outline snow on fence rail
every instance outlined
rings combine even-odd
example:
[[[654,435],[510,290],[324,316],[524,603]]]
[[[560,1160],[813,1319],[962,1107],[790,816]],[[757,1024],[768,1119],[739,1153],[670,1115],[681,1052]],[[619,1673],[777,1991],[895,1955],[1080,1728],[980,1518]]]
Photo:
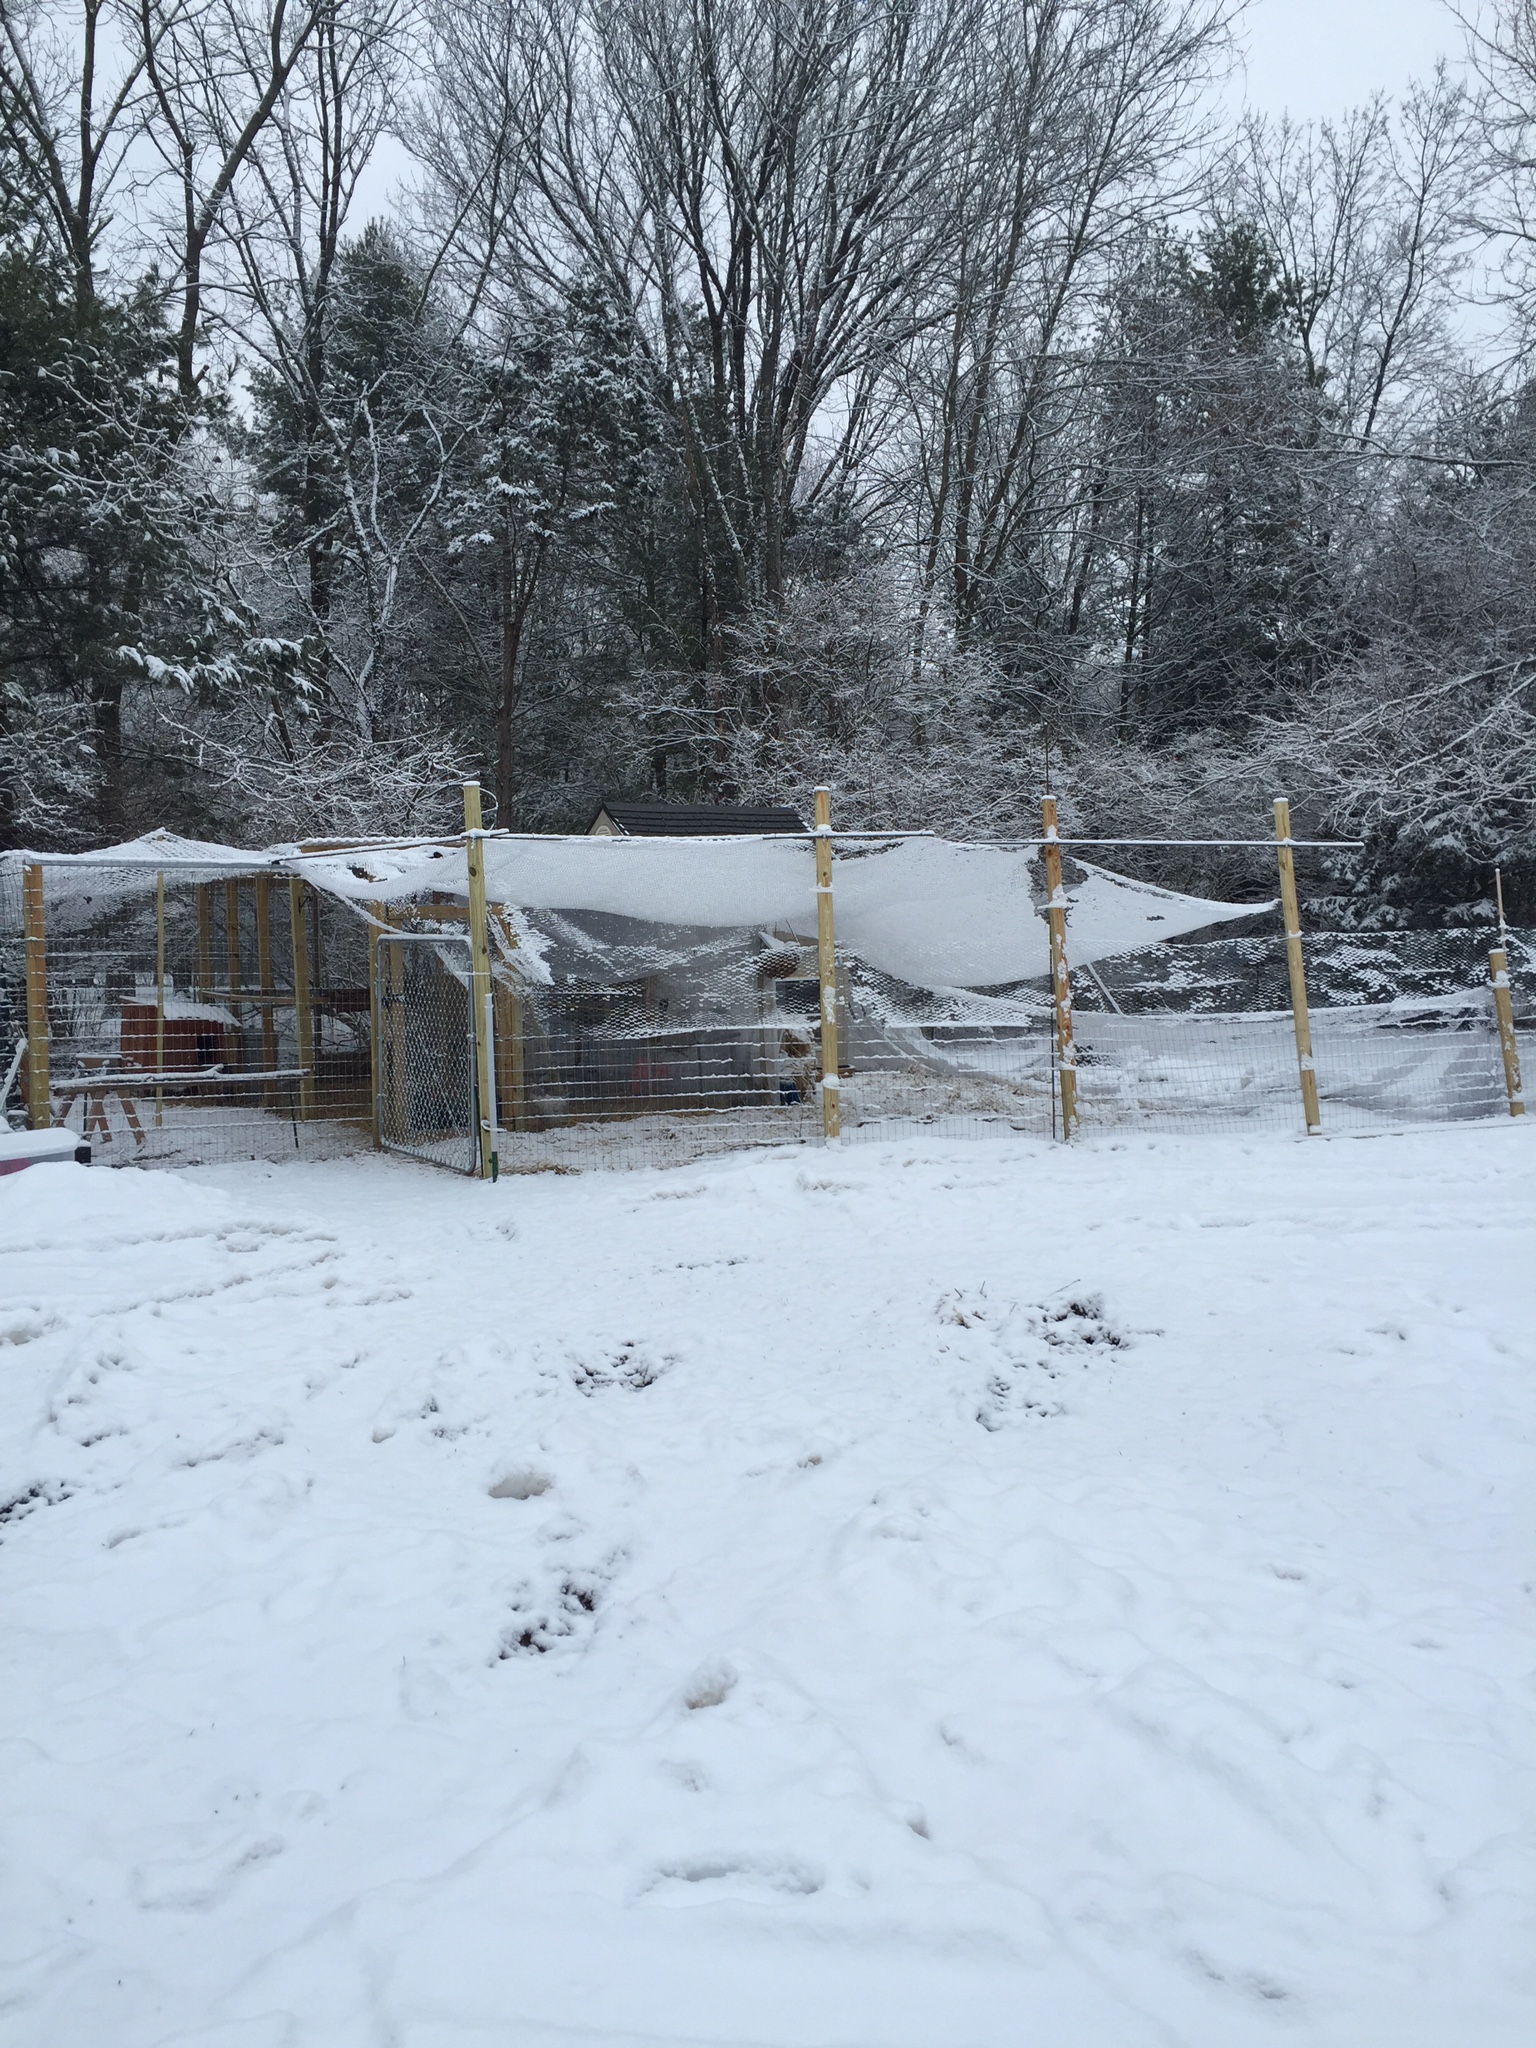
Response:
[[[10,1120],[77,1128],[103,1161],[152,1164],[311,1157],[376,1146],[463,1171],[534,1171],[686,1160],[731,1147],[928,1133],[1303,1129],[1309,1074],[1325,1131],[1520,1113],[1513,999],[1532,991],[1532,936],[1509,934],[1509,971],[1488,977],[1488,933],[1308,937],[1311,1000],[1301,1012],[1276,903],[1226,904],[1155,889],[1076,858],[1049,827],[1040,842],[958,846],[924,835],[816,835],[708,840],[537,838],[469,831],[459,840],[240,850],[158,835],[88,856],[7,855],[0,865],[0,1015]],[[1277,805],[1283,879],[1289,815]],[[471,852],[484,879],[484,907],[471,884]],[[1053,975],[1049,911],[1062,941]]]

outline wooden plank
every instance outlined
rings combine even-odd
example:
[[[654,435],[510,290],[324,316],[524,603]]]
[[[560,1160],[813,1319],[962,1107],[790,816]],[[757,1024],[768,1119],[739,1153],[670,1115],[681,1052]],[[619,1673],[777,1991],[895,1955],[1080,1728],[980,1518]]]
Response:
[[[1506,950],[1501,948],[1489,952],[1489,964],[1510,1116],[1522,1116],[1525,1112],[1518,1046],[1514,1021]]]
[[[830,1142],[841,1138],[840,1083],[837,1002],[837,980],[832,869],[832,833],[829,788],[821,787],[814,792],[815,814],[814,835],[818,932],[818,964],[821,1016],[821,1085],[824,1138]]]
[[[494,988],[496,1080],[498,1108],[502,1128],[512,1130],[523,1129],[527,1123],[524,1105],[525,1079],[522,1004],[518,992],[498,982]]]
[[[156,1072],[163,1072],[165,1064],[166,976],[165,876],[163,870],[157,874],[156,903],[157,943],[157,974],[155,1058]],[[163,1125],[163,1091],[157,1089],[155,1099],[155,1123],[157,1128]]]
[[[1290,811],[1288,800],[1280,798],[1273,801],[1294,1032],[1307,1133],[1315,1134],[1321,1131],[1320,1109],[1310,1028],[1310,1018],[1294,866]]]
[[[213,986],[212,884],[203,883],[195,886],[197,925],[197,990],[200,998],[206,999]]]
[[[299,1089],[299,1117],[309,1121],[315,1113],[314,1052],[314,1022],[311,992],[308,926],[308,885],[299,878],[291,878],[289,884],[289,906],[294,978],[294,1003],[298,1065],[302,1072]]]
[[[516,1130],[526,1127],[524,1099],[526,1074],[523,1032],[523,1007],[519,990],[505,980],[496,980],[493,974],[496,1078],[499,1121],[503,1129]],[[506,905],[490,904],[487,909],[508,954],[517,952],[518,938]]]
[[[37,862],[24,867],[23,885],[27,1034],[27,1098],[29,1126],[35,1130],[52,1129],[50,1085],[50,1041],[48,1011],[43,866]]]
[[[69,1095],[104,1090],[109,1093],[133,1092],[140,1095],[152,1093],[159,1085],[183,1087],[202,1085],[223,1090],[235,1086],[261,1087],[271,1082],[302,1080],[302,1070],[293,1067],[269,1072],[262,1070],[232,1071],[221,1065],[211,1067],[169,1069],[159,1072],[150,1068],[95,1071],[87,1075],[60,1080],[53,1084],[54,1094]]]
[[[1077,1076],[1071,988],[1065,941],[1067,906],[1057,825],[1058,809],[1056,799],[1048,796],[1042,800],[1043,851],[1047,890],[1047,917],[1049,930],[1056,1070],[1064,1139],[1071,1139],[1078,1129]]]
[[[480,784],[467,782],[463,787],[469,898],[469,931],[472,958],[471,1013],[476,1065],[479,1174],[482,1178],[495,1179],[498,1165],[496,1148],[497,1118],[494,1037],[494,1013],[490,967]]]
[[[274,979],[271,919],[271,877],[264,874],[255,879],[257,960],[262,1043],[262,1066],[275,1070],[278,1060],[278,1038],[274,1002]]]
[[[391,922],[388,907],[381,907],[369,929],[370,1052],[371,1119],[375,1149],[383,1148],[383,1097],[385,1074],[383,1031],[384,1000],[380,979],[381,963],[379,924]]]
[[[240,886],[238,878],[226,880],[225,889],[226,957],[229,989],[233,998],[237,998],[241,992],[243,975],[241,951],[240,916]]]

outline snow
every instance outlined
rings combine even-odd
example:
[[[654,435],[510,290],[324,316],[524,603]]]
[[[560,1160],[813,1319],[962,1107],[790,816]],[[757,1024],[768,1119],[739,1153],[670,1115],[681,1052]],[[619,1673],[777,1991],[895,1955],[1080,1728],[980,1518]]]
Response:
[[[1043,975],[1050,969],[1048,931],[1032,894],[1034,856],[1031,848],[969,845],[918,837],[839,841],[832,885],[838,941],[845,950],[914,987],[935,989],[989,987]],[[681,928],[777,927],[810,933],[816,930],[814,854],[810,838],[644,839],[513,835],[484,842],[489,897],[530,910],[608,913]],[[1082,964],[1254,914],[1270,905],[1224,903],[1163,890],[1086,865],[1085,879],[1071,893],[1071,958]],[[444,871],[462,867],[462,857],[422,848],[310,859],[293,863],[322,889],[358,901],[399,901],[444,884]]]
[[[834,904],[839,943],[874,967],[920,989],[986,988],[1032,978],[1049,972],[1048,931],[1032,894],[1034,855],[1032,848],[959,844],[920,836],[840,839],[834,873]],[[628,838],[611,836],[495,835],[483,841],[488,898],[518,910],[606,913],[662,925],[710,930],[775,926],[812,934],[816,929],[816,887],[812,837]],[[158,833],[89,855],[48,856],[47,885],[53,905],[96,913],[140,889],[150,870],[171,870],[183,881],[262,871],[303,876],[325,893],[358,906],[405,902],[433,891],[468,896],[465,848],[420,841],[304,856],[291,846],[249,853]],[[1252,915],[1273,905],[1225,903],[1166,891],[1081,862],[1085,878],[1068,892],[1071,957],[1080,965]]]
[[[224,1006],[171,995],[166,995],[163,1006],[163,1014],[167,1021],[212,1021],[238,1030],[240,1021],[233,1011]],[[140,1006],[156,1007],[155,993],[152,987],[149,991],[141,991],[135,999]]]
[[[5,854],[6,865],[19,868],[36,861],[44,863],[50,888],[94,890],[98,878],[91,873],[102,868],[175,873],[180,880],[210,879],[230,875],[242,876],[277,867],[277,850],[254,851],[193,839],[159,827],[134,839],[75,854],[20,851]]]
[[[1536,2021],[1529,1926],[1536,1763],[1529,1681],[1536,1151],[1510,1122],[1365,1138],[910,1142],[730,1157],[675,1171],[463,1181],[386,1158],[138,1175],[59,1165],[0,1182],[6,1390],[0,1549],[8,1635],[0,1735],[8,1821],[0,1909],[0,2042],[23,2048],[827,2048],[1516,2048]]]

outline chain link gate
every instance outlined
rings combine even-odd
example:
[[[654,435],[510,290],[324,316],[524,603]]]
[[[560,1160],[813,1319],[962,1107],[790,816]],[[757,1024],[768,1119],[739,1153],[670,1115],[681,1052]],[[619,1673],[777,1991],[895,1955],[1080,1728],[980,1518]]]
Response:
[[[455,934],[379,934],[376,966],[379,1037],[377,1124],[381,1147],[471,1175],[479,1170],[476,1109],[476,1060],[470,994],[473,962],[469,938]]]

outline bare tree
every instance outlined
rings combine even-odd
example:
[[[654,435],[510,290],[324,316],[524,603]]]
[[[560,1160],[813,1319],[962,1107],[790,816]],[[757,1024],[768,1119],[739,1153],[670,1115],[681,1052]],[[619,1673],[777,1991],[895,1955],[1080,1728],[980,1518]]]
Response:
[[[129,202],[128,177],[134,146],[142,137],[146,106],[146,53],[129,0],[82,0],[77,13],[63,13],[33,0],[0,0],[0,138],[27,168],[29,187],[44,195],[48,227],[71,262],[77,304],[83,311],[94,304],[100,243],[112,223],[115,210]]]
[[[167,175],[161,225],[174,256],[174,282],[180,310],[174,325],[178,384],[189,399],[199,385],[198,354],[205,320],[205,273],[210,250],[225,225],[234,186],[336,0],[137,0],[140,53],[154,110],[147,129]]]
[[[1479,105],[1483,174],[1469,217],[1492,246],[1503,279],[1500,295],[1512,321],[1516,346],[1522,354],[1528,352],[1536,309],[1536,4],[1531,0],[1494,0],[1489,7],[1476,6],[1459,16],[1466,33],[1469,59],[1483,87]]]
[[[1447,357],[1447,317],[1469,258],[1465,216],[1476,164],[1475,104],[1442,65],[1427,85],[1414,86],[1396,109],[1379,97],[1335,123],[1308,126],[1253,116],[1245,123],[1216,212],[1225,222],[1251,221],[1275,258],[1288,324],[1313,387],[1327,392],[1338,438],[1356,447],[1370,444],[1395,402],[1428,386]]]
[[[974,50],[978,118],[962,143],[964,194],[944,315],[907,350],[903,378],[919,578],[914,660],[921,667],[928,615],[941,597],[962,646],[975,640],[981,606],[1014,561],[1069,534],[1065,582],[1080,595],[1100,533],[1095,510],[1105,485],[1078,463],[1091,324],[1114,254],[1170,205],[1169,169],[1188,157],[1197,132],[1196,96],[1224,44],[1224,7],[1140,0],[1035,0],[999,10],[988,39]]]
[[[228,195],[228,241],[232,259],[226,283],[227,317],[239,334],[247,359],[264,379],[269,404],[279,399],[288,416],[303,574],[299,597],[322,685],[328,680],[336,558],[348,507],[338,479],[358,430],[353,391],[338,411],[330,373],[337,272],[359,185],[391,121],[414,24],[411,0],[334,0],[318,16],[310,44],[291,72]],[[256,75],[243,88],[253,95],[263,83]]]
[[[984,0],[907,0],[874,8],[838,0],[520,0],[510,9],[478,0],[443,30],[453,92],[471,98],[474,117],[435,125],[456,155],[434,149],[432,167],[453,212],[498,236],[505,266],[533,288],[559,293],[578,269],[593,274],[629,307],[658,384],[670,397],[694,524],[708,662],[720,667],[727,619],[758,602],[781,601],[792,522],[855,475],[880,427],[877,383],[891,352],[934,313],[935,289],[955,242],[957,189],[949,146],[973,117],[978,72],[965,54],[987,24]],[[476,137],[483,153],[466,157],[461,144]]]

